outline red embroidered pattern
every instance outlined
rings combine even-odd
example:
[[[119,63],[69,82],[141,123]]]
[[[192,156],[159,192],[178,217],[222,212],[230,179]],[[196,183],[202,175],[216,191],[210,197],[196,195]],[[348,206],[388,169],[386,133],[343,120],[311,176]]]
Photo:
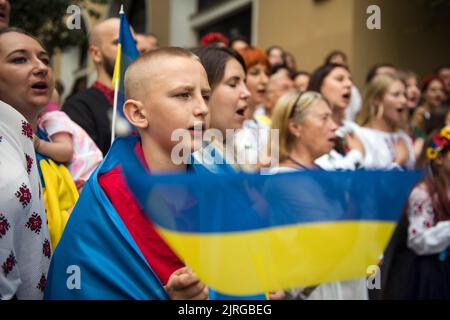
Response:
[[[39,282],[37,286],[37,288],[43,292],[45,289],[46,283],[46,279],[45,274],[42,274]]]
[[[33,212],[32,216],[31,216],[26,224],[26,227],[33,231],[37,234],[39,234],[41,230],[42,226],[42,220],[38,213],[34,212]]]
[[[5,277],[12,271],[14,267],[17,263],[17,261],[13,252],[11,251],[10,255],[2,265],[3,272],[5,276]]]
[[[24,208],[30,203],[31,199],[31,193],[27,186],[23,183],[19,189],[15,194],[15,195],[19,200],[19,201],[22,205],[23,209]]]
[[[0,213],[0,239],[4,236],[9,229],[10,227],[10,225],[8,221],[4,215]]]
[[[33,131],[31,125],[27,122],[22,120],[22,134],[31,139],[33,139]]]
[[[48,239],[45,239],[44,243],[43,244],[43,252],[44,256],[45,256],[50,259],[51,255],[51,248],[50,243]]]
[[[31,169],[34,161],[32,157],[25,153],[25,155],[27,166],[27,173],[29,174],[31,173]]]

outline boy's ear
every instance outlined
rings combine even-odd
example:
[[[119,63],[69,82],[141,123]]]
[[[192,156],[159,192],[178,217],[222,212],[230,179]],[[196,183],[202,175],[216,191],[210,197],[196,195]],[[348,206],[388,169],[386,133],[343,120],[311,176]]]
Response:
[[[130,123],[135,127],[139,129],[144,129],[148,127],[149,123],[147,117],[146,110],[145,110],[141,101],[131,99],[127,99],[129,100],[126,100],[123,106],[123,110],[124,114]]]

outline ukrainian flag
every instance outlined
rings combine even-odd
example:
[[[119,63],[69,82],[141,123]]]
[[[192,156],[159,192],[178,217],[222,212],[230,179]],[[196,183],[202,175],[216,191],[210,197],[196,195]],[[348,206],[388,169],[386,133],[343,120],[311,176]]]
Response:
[[[115,89],[114,106],[114,114],[118,110],[120,118],[126,119],[123,113],[122,107],[124,102],[125,95],[124,84],[124,76],[127,68],[139,55],[139,51],[137,50],[136,43],[132,35],[131,30],[122,6],[119,13],[120,19],[120,27],[119,32],[118,47],[112,83]],[[116,127],[113,124],[113,134]],[[112,136],[112,140],[114,140],[115,133]],[[113,117],[115,120],[115,115]]]
[[[243,296],[280,289],[298,288],[330,282],[366,277],[368,266],[377,264],[400,216],[409,192],[421,176],[421,172],[379,171],[332,172],[316,171],[279,174],[271,176],[240,174],[230,175],[172,175],[168,176],[148,175],[137,163],[136,156],[129,154],[123,167],[129,185],[162,236],[172,248],[199,276],[206,284],[225,294]]]

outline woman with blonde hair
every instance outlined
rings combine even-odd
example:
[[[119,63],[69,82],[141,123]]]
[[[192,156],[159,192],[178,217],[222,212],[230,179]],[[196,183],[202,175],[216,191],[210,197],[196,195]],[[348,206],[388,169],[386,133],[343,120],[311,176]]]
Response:
[[[304,93],[290,93],[283,96],[278,102],[275,107],[273,116],[272,129],[279,130],[278,146],[279,158],[280,163],[278,168],[271,169],[270,173],[288,172],[318,169],[323,169],[317,164],[316,160],[331,151],[335,145],[337,125],[332,118],[332,111],[328,103],[320,93],[308,91]],[[325,300],[339,300],[343,299],[356,300],[368,298],[365,279],[354,279],[354,280],[326,283],[313,287],[292,289],[286,292],[286,296],[290,299]],[[302,191],[303,196],[308,199],[320,197],[321,189],[312,182],[307,190]],[[292,194],[287,189],[284,195],[288,202],[298,198],[297,190]],[[271,147],[276,147],[276,143],[271,143]]]
[[[365,147],[366,153],[363,163],[364,167],[375,169],[389,169],[397,167],[413,168],[415,163],[415,155],[412,140],[403,129],[406,127],[405,118],[405,113],[407,109],[405,93],[406,88],[404,84],[397,75],[384,74],[375,77],[369,84],[363,99],[363,104],[361,110],[357,116],[357,122],[361,127],[357,129],[357,134],[361,139]]]
[[[329,152],[333,149],[336,136],[334,131],[338,128],[332,118],[332,113],[328,104],[319,93],[311,92],[303,93],[289,93],[281,97],[275,107],[273,116],[272,129],[279,130],[278,149],[280,167],[286,169],[298,169],[303,170],[308,169],[319,168],[315,163],[316,159]]]

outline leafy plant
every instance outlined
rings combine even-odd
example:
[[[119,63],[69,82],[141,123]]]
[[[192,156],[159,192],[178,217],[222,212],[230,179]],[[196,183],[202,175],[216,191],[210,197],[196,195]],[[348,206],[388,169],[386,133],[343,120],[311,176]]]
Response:
[[[69,30],[66,24],[67,8],[71,5],[77,5],[85,9],[85,5],[88,0],[41,0],[37,1],[21,0],[11,0],[11,15],[10,22],[11,26],[19,27],[38,37],[44,44],[51,55],[56,48],[63,49],[68,46],[79,45],[87,42],[87,35],[84,29],[75,30]],[[88,9],[88,14],[94,17],[99,17],[100,14],[94,10]],[[89,0],[90,3],[106,4],[109,0]]]

